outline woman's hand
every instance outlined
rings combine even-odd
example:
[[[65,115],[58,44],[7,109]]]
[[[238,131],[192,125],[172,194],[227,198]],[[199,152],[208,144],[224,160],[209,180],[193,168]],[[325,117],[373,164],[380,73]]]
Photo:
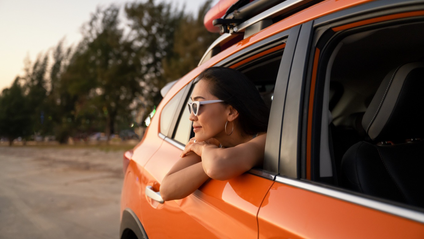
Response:
[[[219,147],[220,144],[219,141],[213,138],[209,139],[205,141],[200,141],[202,142],[196,141],[196,139],[195,138],[191,138],[189,142],[187,143],[185,148],[180,156],[182,158],[186,156],[193,152],[194,153],[201,157],[202,156],[202,152],[204,148],[204,147],[208,146],[215,147]]]

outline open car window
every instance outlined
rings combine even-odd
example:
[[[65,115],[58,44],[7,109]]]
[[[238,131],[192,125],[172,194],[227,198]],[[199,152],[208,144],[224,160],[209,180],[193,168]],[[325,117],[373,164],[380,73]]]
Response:
[[[254,54],[248,57],[242,58],[237,62],[225,66],[234,68],[246,75],[248,79],[254,83],[269,109],[273,99],[273,92],[284,48],[284,42],[282,45],[275,47],[267,54],[263,54],[262,50],[259,54]],[[184,105],[178,115],[177,125],[172,138],[180,144],[185,145],[193,135],[192,128],[192,123],[189,119],[189,112],[186,105],[191,94],[191,90],[184,101]]]
[[[381,165],[374,164],[372,169],[365,166],[369,179],[354,176],[350,176],[354,171],[359,174],[366,173],[361,171],[362,164],[371,164],[372,158],[384,158],[389,145],[385,146],[386,140],[379,141],[379,136],[374,137],[366,125],[366,117],[373,101],[381,100],[380,104],[384,104],[391,96],[390,92],[383,93],[388,97],[379,97],[381,88],[386,86],[385,79],[396,73],[402,66],[412,63],[424,62],[424,31],[420,30],[424,28],[424,21],[417,19],[415,21],[399,19],[400,20],[386,23],[371,24],[360,29],[354,28],[341,29],[326,45],[323,52],[315,53],[320,55],[318,66],[316,88],[316,94],[322,97],[315,102],[315,109],[321,109],[314,112],[312,144],[320,145],[311,151],[312,160],[310,174],[306,174],[307,179],[358,192],[385,200],[404,203],[414,206],[418,205],[393,195],[395,190],[385,184],[386,189],[382,190],[372,189],[378,185],[380,180],[390,174],[393,181],[397,181],[398,173],[396,168],[394,175],[390,171],[390,166],[383,160]],[[395,134],[389,144],[393,147],[392,155],[397,153],[396,147],[402,148],[408,139],[399,139]],[[376,155],[372,150],[364,153],[356,148],[365,146],[376,149]],[[409,106],[396,111],[408,116]],[[351,154],[357,149],[355,163],[352,164]],[[413,195],[421,187],[406,189]],[[407,153],[398,160],[407,160]],[[403,188],[402,182],[395,187]],[[363,189],[356,188],[359,183]],[[379,117],[377,111],[373,117]],[[380,165],[385,170],[380,170]],[[376,118],[375,124],[379,123]]]

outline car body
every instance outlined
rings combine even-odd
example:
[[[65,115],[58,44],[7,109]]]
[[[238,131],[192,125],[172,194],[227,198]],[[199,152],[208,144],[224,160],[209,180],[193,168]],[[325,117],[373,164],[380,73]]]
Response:
[[[422,206],[354,189],[348,186],[346,168],[350,148],[359,142],[371,141],[356,122],[367,117],[367,111],[373,103],[384,79],[395,67],[412,62],[424,61],[424,1],[394,0],[373,1],[361,0],[334,0],[315,1],[281,0],[263,11],[224,28],[228,30],[208,50],[198,66],[175,83],[161,102],[143,138],[135,148],[124,154],[125,176],[121,200],[121,238],[367,238],[424,238],[424,211]],[[162,179],[177,161],[189,138],[193,136],[186,104],[193,86],[193,80],[205,69],[213,66],[224,66],[238,69],[256,84],[266,103],[270,105],[270,116],[265,151],[264,165],[230,180],[210,180],[185,199],[162,202],[159,191]],[[412,191],[418,194],[423,191],[423,183],[411,173],[405,173],[416,184]],[[421,137],[414,137],[415,148],[423,149]],[[390,147],[398,144],[382,145],[375,142],[376,147]],[[370,170],[370,176],[379,179],[380,175]],[[414,124],[416,131],[421,133],[423,126]],[[418,158],[424,159],[423,153],[418,153]],[[422,99],[417,101],[417,107],[421,105]]]

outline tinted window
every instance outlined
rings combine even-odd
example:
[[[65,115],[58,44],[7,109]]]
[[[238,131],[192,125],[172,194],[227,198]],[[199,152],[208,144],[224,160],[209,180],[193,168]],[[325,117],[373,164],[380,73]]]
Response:
[[[185,144],[189,141],[191,133],[192,122],[189,119],[190,114],[188,109],[185,103],[182,109],[183,111],[179,120],[176,130],[175,134],[174,139],[183,144]]]
[[[175,95],[162,110],[160,121],[160,132],[166,136],[170,136],[169,134],[170,127],[175,116],[177,109],[182,98],[184,94],[184,89],[183,89]]]

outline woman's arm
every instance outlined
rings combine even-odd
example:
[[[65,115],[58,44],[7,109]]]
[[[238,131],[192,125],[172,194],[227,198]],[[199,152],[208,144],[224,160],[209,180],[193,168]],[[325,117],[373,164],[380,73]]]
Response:
[[[169,200],[178,199],[184,198],[192,193],[197,189],[205,182],[209,179],[203,169],[201,161],[200,156],[193,153],[191,153],[178,161],[167,174],[164,178],[161,184],[160,188],[160,192],[162,197],[165,201]]]
[[[204,144],[202,151],[202,164],[204,171],[210,178],[220,180],[226,180],[240,175],[254,167],[262,164],[264,155],[265,147],[266,134],[262,134],[245,143],[237,145],[238,146],[227,148],[219,148],[214,145]]]
[[[189,195],[197,189],[210,178],[221,180],[226,180],[240,175],[254,167],[262,164],[265,148],[265,144],[266,134],[262,134],[247,142],[230,148],[219,148],[214,140],[208,140],[208,142],[197,142],[191,141],[187,144],[185,149],[182,154],[182,158],[177,162],[163,179],[160,189],[161,196],[165,201],[170,200],[183,198]]]

